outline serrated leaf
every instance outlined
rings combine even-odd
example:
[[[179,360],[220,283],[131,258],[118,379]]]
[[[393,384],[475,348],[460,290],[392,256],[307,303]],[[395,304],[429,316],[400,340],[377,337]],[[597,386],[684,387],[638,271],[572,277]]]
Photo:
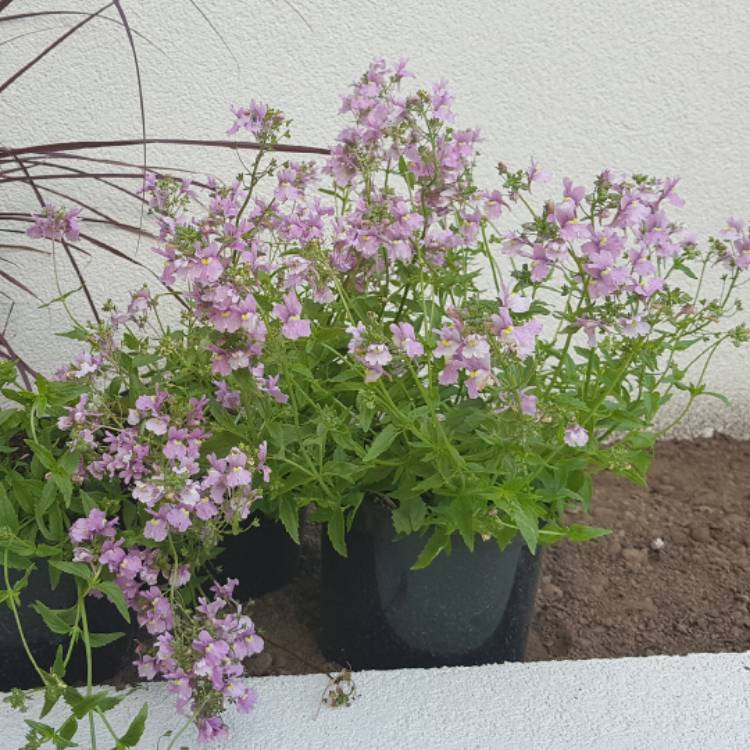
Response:
[[[19,523],[16,509],[8,495],[4,486],[0,483],[0,527],[5,527],[15,533],[18,529]]]
[[[611,534],[611,530],[578,524],[574,524],[566,528],[566,534],[568,539],[574,542],[584,542],[593,539]]]
[[[92,648],[101,648],[125,636],[125,632],[112,632],[110,633],[89,633],[89,642]]]
[[[74,562],[59,560],[48,560],[48,564],[52,567],[63,572],[87,581],[91,580],[93,576],[91,569],[83,563]]]
[[[508,504],[508,511],[513,521],[517,526],[531,553],[535,554],[538,543],[539,531],[539,520],[536,514],[523,506],[518,501],[514,500]]]
[[[400,430],[390,423],[382,429],[375,438],[367,450],[363,459],[364,462],[372,462],[383,453],[389,449],[400,432]]]
[[[73,627],[74,617],[74,613],[75,607],[68,609],[51,609],[42,602],[37,600],[29,607],[41,616],[45,624],[52,632],[62,635],[68,635]]]
[[[392,513],[393,525],[397,533],[402,534],[407,534],[420,531],[426,517],[427,508],[423,500],[418,496],[408,498],[405,497],[400,500],[399,505]]]
[[[119,739],[119,743],[125,747],[136,747],[143,734],[148,715],[148,704],[144,703],[136,716],[130,724],[126,732]]]
[[[473,552],[474,548],[474,539],[475,535],[474,531],[473,514],[474,503],[472,495],[466,494],[462,494],[455,498],[452,505],[453,515],[457,528],[462,539],[469,550]]]
[[[295,500],[290,494],[285,494],[280,498],[279,505],[279,518],[290,537],[298,544],[300,543],[299,534],[299,510]]]
[[[428,567],[435,558],[442,552],[449,552],[451,547],[450,536],[442,529],[435,530],[430,538],[422,549],[415,563],[411,566],[411,570],[419,570]]]
[[[343,557],[347,557],[347,551],[345,539],[345,522],[342,508],[334,508],[327,525],[327,532],[329,540],[336,551]]]

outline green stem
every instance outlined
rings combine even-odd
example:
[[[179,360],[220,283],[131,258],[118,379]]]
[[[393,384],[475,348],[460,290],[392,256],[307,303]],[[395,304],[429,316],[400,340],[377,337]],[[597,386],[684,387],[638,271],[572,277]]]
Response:
[[[8,570],[8,552],[7,548],[4,552],[3,564],[4,580],[8,594],[7,603],[11,610],[19,635],[24,651],[33,667],[44,684],[45,682],[45,674],[36,661],[27,642],[20,618],[15,599],[16,592],[12,587],[10,582]]]

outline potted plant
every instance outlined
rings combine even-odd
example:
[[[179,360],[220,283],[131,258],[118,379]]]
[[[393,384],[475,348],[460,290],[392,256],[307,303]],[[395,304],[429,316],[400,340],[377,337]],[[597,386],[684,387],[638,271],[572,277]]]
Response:
[[[331,181],[321,187],[319,165],[272,159],[261,150],[250,169],[230,186],[212,188],[207,211],[195,214],[185,204],[164,213],[161,252],[167,259],[163,281],[186,280],[211,335],[212,366],[232,393],[239,416],[234,428],[267,441],[272,480],[259,507],[277,516],[297,541],[299,508],[313,505],[311,518],[323,523],[323,638],[327,654],[361,668],[475,663],[521,658],[534,596],[540,546],[565,539],[582,542],[608,532],[567,521],[566,509],[590,506],[593,475],[605,469],[644,483],[654,442],[707,391],[702,376],[720,345],[748,341],[745,326],[721,327],[736,305],[732,294],[750,258],[748,237],[734,220],[705,250],[668,214],[682,204],[674,180],[602,171],[588,188],[565,178],[561,197],[545,193],[549,175],[536,164],[513,172],[500,163],[495,187],[480,190],[473,177],[478,131],[457,129],[445,84],[404,95],[399,87],[411,75],[401,63],[393,69],[376,60],[342,101],[354,124],[342,131],[322,171]],[[277,142],[288,126],[280,112],[254,102],[236,112],[234,131],[245,129],[260,142]],[[679,391],[688,398],[673,422],[654,431],[659,410]],[[711,273],[721,274],[721,296],[704,298],[701,283]]]
[[[130,629],[127,624],[99,631],[97,599],[106,598],[116,609],[118,622],[137,624],[141,629],[136,646],[136,666],[142,679],[168,679],[185,719],[180,730],[171,734],[170,748],[192,723],[202,739],[222,738],[228,731],[221,715],[230,704],[249,712],[255,703],[255,692],[238,678],[245,676],[245,661],[263,649],[263,641],[235,596],[236,579],[220,584],[207,575],[209,563],[226,535],[246,524],[268,470],[264,463],[265,447],[232,441],[217,425],[232,422],[219,403],[204,397],[200,375],[206,354],[200,329],[189,326],[164,327],[148,290],[135,291],[125,312],[108,307],[109,319],[89,327],[79,326],[70,335],[89,345],[50,382],[39,376],[32,392],[9,385],[2,393],[23,407],[5,411],[0,425],[11,432],[1,479],[11,490],[0,494],[0,548],[4,574],[3,603],[10,611],[10,645],[25,654],[46,694],[40,721],[62,699],[70,711],[60,727],[29,719],[29,742],[70,742],[81,720],[88,717],[92,746],[102,732],[119,747],[137,747],[148,710],[144,707],[121,737],[114,732],[105,714],[123,698],[93,687],[103,675],[94,649],[110,645]],[[54,584],[61,573],[68,577],[67,585],[52,595],[45,580],[37,581],[34,569],[47,562]],[[8,675],[16,703],[23,700],[17,689],[29,686],[20,674]],[[37,613],[54,635],[45,639],[27,610]],[[76,649],[82,646],[84,670],[76,672]],[[14,377],[13,364],[7,363],[6,382]],[[83,676],[84,692],[75,684]]]

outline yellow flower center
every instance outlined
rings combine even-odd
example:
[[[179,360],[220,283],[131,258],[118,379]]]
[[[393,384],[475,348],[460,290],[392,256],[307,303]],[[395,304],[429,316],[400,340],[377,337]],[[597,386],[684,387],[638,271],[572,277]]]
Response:
[[[509,335],[513,332],[514,328],[514,326],[510,325],[502,329],[502,333],[505,335]]]
[[[210,263],[211,259],[212,258],[202,258],[200,262],[205,266],[206,266]]]

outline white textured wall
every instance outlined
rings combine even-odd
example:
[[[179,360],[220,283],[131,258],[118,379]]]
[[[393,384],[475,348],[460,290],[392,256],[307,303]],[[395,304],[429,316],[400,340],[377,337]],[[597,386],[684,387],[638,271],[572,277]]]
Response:
[[[414,70],[427,82],[446,76],[457,95],[456,109],[463,125],[478,125],[484,133],[482,176],[491,180],[497,159],[522,167],[532,154],[561,177],[564,173],[585,180],[606,166],[684,178],[680,192],[688,202],[681,217],[703,236],[722,228],[726,215],[750,215],[750,126],[750,51],[747,44],[750,10],[747,0],[704,1],[546,2],[539,0],[438,0],[428,3],[418,0],[292,0],[287,1],[204,0],[200,2],[238,57],[236,64],[187,0],[123,0],[134,26],[161,47],[162,53],[139,40],[151,136],[222,137],[230,121],[227,104],[258,98],[274,103],[294,118],[296,142],[326,145],[342,124],[336,115],[340,93],[374,56],[409,56]],[[15,145],[46,140],[138,136],[139,128],[133,69],[122,32],[113,24],[95,21],[0,97],[0,141]],[[710,428],[750,435],[750,371],[747,351],[729,350],[716,360],[710,383],[734,399],[733,409],[707,401],[690,424],[692,432]],[[9,329],[23,336],[20,350],[48,369],[64,355],[66,341],[52,338],[50,331],[65,327],[59,310],[34,310],[15,293],[19,302]],[[59,32],[59,18],[1,25],[2,39],[33,29],[49,29],[0,46],[0,80]],[[89,263],[98,299],[119,298],[140,279],[131,269],[94,256]],[[238,169],[235,156],[197,153],[189,165],[229,176]],[[184,153],[152,149],[153,164],[185,162]],[[10,10],[51,9],[57,2],[15,2]],[[44,261],[33,269],[41,283],[49,278]],[[96,8],[98,3],[81,0],[75,8]],[[48,283],[42,296],[53,297],[55,286]],[[3,192],[4,201],[22,201]],[[73,283],[63,274],[63,289]]]
[[[251,679],[260,699],[250,715],[229,711],[226,718],[232,732],[231,739],[207,746],[197,743],[194,730],[185,732],[175,746],[180,748],[221,750],[517,750],[746,750],[750,745],[750,701],[748,697],[748,654],[694,654],[687,656],[659,656],[605,660],[558,661],[469,667],[362,672],[354,675],[358,696],[350,706],[333,709],[319,705],[328,681],[325,675],[283,676]],[[149,702],[149,720],[137,750],[165,749],[169,741],[158,739],[167,730],[177,731],[183,722],[174,710],[174,700],[163,683],[143,685],[108,715],[113,728],[121,734],[144,702]],[[24,718],[37,719],[43,697],[37,693],[25,715],[11,711],[0,695],[0,723],[6,748],[21,747],[25,731]],[[90,750],[86,722],[82,722],[75,739],[83,749]],[[65,717],[60,703],[44,721],[58,726]],[[110,747],[100,733],[98,747]]]

